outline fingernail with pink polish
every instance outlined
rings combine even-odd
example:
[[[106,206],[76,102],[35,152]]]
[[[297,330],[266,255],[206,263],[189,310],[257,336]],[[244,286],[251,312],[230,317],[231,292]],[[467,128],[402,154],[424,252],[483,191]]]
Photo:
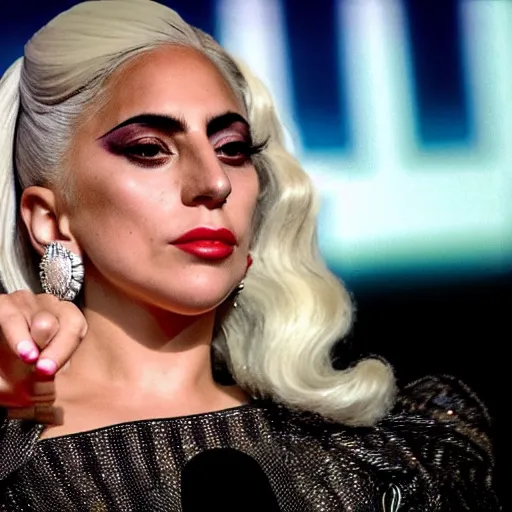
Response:
[[[56,373],[57,369],[57,364],[53,360],[46,358],[42,358],[37,361],[35,367],[37,372],[43,375],[47,376],[51,376]]]
[[[19,355],[21,359],[25,362],[29,363],[33,362],[38,359],[39,353],[37,347],[34,342],[27,340],[23,340],[18,343],[16,348]]]

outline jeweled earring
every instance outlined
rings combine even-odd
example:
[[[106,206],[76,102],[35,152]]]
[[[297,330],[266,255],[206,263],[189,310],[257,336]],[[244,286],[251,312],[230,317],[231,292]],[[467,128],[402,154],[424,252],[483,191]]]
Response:
[[[245,287],[244,282],[245,281],[241,281],[235,290],[234,293],[233,307],[237,309],[238,305],[237,299],[239,295],[244,288]]]
[[[237,298],[244,288],[245,286],[244,281],[242,280],[234,291],[232,295],[233,299],[233,307],[237,309],[238,305]],[[252,266],[253,260],[252,256],[248,253],[247,260],[247,267],[246,271],[248,271],[251,266]]]
[[[83,263],[80,257],[67,249],[61,244],[57,242],[52,242],[46,248],[40,264],[40,278],[42,287],[45,292],[53,295],[62,300],[73,301],[80,291],[84,278],[84,270]]]

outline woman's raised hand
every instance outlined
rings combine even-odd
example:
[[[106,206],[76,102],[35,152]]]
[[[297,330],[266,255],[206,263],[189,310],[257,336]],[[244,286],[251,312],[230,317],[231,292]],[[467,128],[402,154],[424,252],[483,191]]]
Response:
[[[18,291],[13,293],[0,295],[0,407],[8,409],[8,416],[12,418],[33,419],[42,423],[58,423],[58,415],[53,407],[55,396],[54,376],[69,359],[87,332],[87,324],[81,311],[72,303],[60,300],[49,294],[34,294],[28,291]]]

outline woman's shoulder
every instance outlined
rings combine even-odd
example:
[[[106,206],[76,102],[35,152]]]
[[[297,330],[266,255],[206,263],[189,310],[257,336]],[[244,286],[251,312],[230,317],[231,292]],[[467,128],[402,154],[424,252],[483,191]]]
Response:
[[[299,412],[287,407],[268,403],[267,408],[274,422],[285,424],[288,432],[300,432],[332,437],[352,435],[366,437],[378,434],[385,435],[404,435],[412,442],[419,436],[418,441],[426,442],[425,434],[430,432],[433,440],[456,433],[465,437],[485,452],[491,455],[492,447],[490,440],[492,426],[490,416],[485,406],[474,391],[467,384],[453,376],[445,375],[429,375],[399,388],[393,408],[388,415],[372,427],[348,427],[329,421],[314,414]]]
[[[452,420],[455,418],[460,421],[477,424],[486,429],[490,427],[491,419],[484,404],[477,395],[465,382],[451,375],[429,375],[403,386],[399,391],[394,412],[400,414],[404,413],[425,414],[433,417],[441,421],[448,419]]]
[[[349,470],[375,482],[373,486],[383,496],[408,505],[404,510],[441,511],[500,511],[492,486],[493,454],[490,438],[491,420],[485,406],[468,385],[454,377],[442,375],[425,377],[404,386],[399,390],[393,410],[374,427],[347,427],[324,420],[314,415],[290,412],[288,417],[281,411],[277,424],[280,435],[291,443],[295,442],[303,449],[314,444],[323,457],[330,471],[340,473]]]
[[[436,492],[440,510],[468,510],[495,511],[500,509],[492,484],[494,466],[491,418],[485,406],[474,391],[464,382],[452,376],[446,375],[430,375],[417,380],[403,387],[398,395],[394,410],[379,425],[391,439],[399,439],[414,464],[424,476],[423,480]]]
[[[427,442],[448,442],[453,448],[457,445],[462,450],[471,450],[480,457],[492,460],[492,451],[491,434],[492,426],[490,416],[484,404],[473,390],[464,382],[452,376],[446,375],[430,375],[417,380],[403,387],[398,394],[395,406],[391,414],[380,423],[381,427],[398,432],[403,432],[413,442],[417,439],[424,447]]]
[[[315,414],[297,411],[292,407],[276,404],[271,401],[260,401],[260,405],[266,409],[270,415],[279,418],[278,422],[286,422],[288,427],[326,434],[336,435],[350,433],[355,434],[391,431],[392,430],[413,432],[417,429],[442,427],[455,428],[462,431],[486,448],[491,449],[488,436],[491,430],[491,418],[484,404],[477,395],[466,383],[450,375],[429,375],[400,387],[394,405],[389,414],[373,427],[347,427],[327,420]]]

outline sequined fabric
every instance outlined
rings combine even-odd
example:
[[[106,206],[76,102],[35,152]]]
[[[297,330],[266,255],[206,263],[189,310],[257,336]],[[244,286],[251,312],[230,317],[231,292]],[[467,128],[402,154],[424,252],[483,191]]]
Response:
[[[186,417],[131,422],[82,433],[38,441],[43,426],[17,420],[4,421],[0,429],[0,510],[52,512],[69,511],[181,511],[180,480],[183,469],[196,455],[215,448],[231,448],[251,456],[265,472],[282,512],[419,512],[450,511],[494,512],[500,509],[491,487],[492,456],[488,436],[489,421],[485,410],[478,400],[463,384],[449,377],[429,377],[404,388],[394,412],[373,428],[349,428],[327,422],[316,416],[293,411],[264,400],[228,410]],[[250,495],[240,502],[240,511],[248,510]]]

